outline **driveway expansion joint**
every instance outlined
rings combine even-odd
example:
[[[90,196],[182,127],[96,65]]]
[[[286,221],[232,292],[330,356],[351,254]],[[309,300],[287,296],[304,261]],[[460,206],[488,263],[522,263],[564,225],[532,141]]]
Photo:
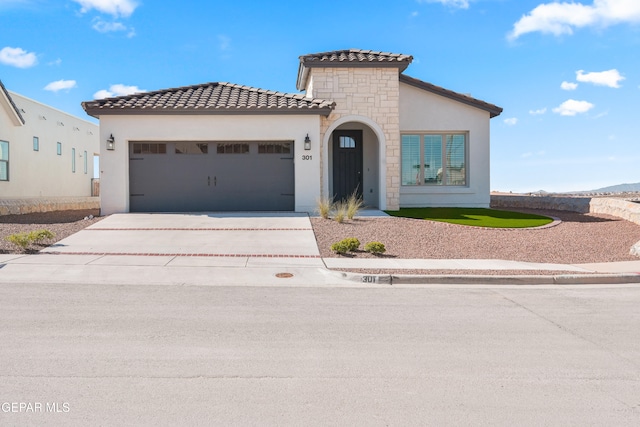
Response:
[[[81,255],[104,256],[161,256],[184,257],[237,257],[260,258],[311,258],[316,259],[322,257],[319,255],[306,255],[274,254],[233,254],[191,253],[139,253],[117,252],[40,252],[33,255]]]

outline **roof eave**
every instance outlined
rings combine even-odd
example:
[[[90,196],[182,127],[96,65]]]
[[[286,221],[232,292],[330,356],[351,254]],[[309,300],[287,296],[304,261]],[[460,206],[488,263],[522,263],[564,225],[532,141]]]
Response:
[[[8,91],[0,79],[0,93],[2,97],[3,103],[7,105],[9,110],[11,111],[10,115],[13,121],[16,126],[22,126],[26,124],[26,122],[22,116],[17,106]]]
[[[103,115],[147,115],[151,116],[158,115],[176,115],[180,116],[185,115],[318,115],[327,116],[334,110],[334,104],[326,107],[310,108],[299,109],[293,108],[270,108],[252,109],[244,108],[196,109],[150,109],[128,108],[94,108],[86,106],[83,102],[83,107],[88,115],[97,118]]]

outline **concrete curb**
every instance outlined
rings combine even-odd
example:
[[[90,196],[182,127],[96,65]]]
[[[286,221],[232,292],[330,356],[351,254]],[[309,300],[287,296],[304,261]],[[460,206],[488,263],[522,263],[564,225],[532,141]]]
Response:
[[[389,285],[424,284],[455,284],[466,285],[483,284],[506,285],[563,285],[616,284],[640,284],[640,274],[623,273],[609,274],[579,274],[573,275],[569,274],[555,275],[436,275],[395,275],[352,273],[330,270],[329,271],[340,279],[361,283]]]

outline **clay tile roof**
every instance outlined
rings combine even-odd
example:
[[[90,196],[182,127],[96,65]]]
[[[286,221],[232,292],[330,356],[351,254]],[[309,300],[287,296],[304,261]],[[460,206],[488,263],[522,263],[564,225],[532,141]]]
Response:
[[[387,65],[397,66],[403,70],[412,62],[413,57],[409,55],[358,49],[349,49],[304,55],[299,57],[302,64],[307,67],[322,66],[353,66],[356,64],[372,67]]]
[[[415,87],[443,96],[489,112],[491,118],[495,117],[501,114],[503,110],[502,108],[497,106],[461,93],[455,92],[415,78],[402,74],[401,74],[399,79],[400,81]]]
[[[82,106],[89,115],[96,117],[108,114],[287,114],[316,114],[327,115],[333,110],[335,103],[319,99],[308,98],[301,94],[294,94],[271,91],[236,84],[221,82],[215,82],[197,85],[174,88],[90,101],[83,102]]]
[[[358,49],[348,49],[303,55],[299,57],[300,62],[298,71],[297,86],[298,90],[304,90],[307,83],[309,68],[320,67],[329,67],[338,68],[342,67],[359,68],[398,68],[399,72],[403,72],[408,67],[414,58],[409,55]]]

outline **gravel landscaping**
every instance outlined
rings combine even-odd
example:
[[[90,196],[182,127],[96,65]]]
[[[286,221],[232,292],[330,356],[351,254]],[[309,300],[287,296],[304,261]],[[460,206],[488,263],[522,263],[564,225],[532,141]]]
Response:
[[[69,236],[100,220],[98,216],[99,210],[59,211],[51,212],[0,216],[0,254],[22,253],[22,250],[10,242],[6,240],[6,237],[12,234],[35,231],[45,229],[51,231],[55,237],[40,244],[33,245],[28,248],[28,253],[35,252],[43,248]],[[92,219],[83,219],[93,215]]]
[[[556,211],[519,209],[520,212],[528,212],[559,218],[562,222],[555,226],[536,229],[502,229],[480,228],[407,218],[381,218],[363,217],[341,223],[313,216],[311,220],[322,257],[339,257],[329,249],[331,244],[347,237],[357,237],[363,245],[371,241],[380,241],[386,245],[386,257],[437,259],[498,259],[547,263],[571,264],[639,260],[628,253],[631,247],[640,240],[640,226],[613,216]],[[364,252],[347,255],[359,258],[371,258],[375,256]]]

